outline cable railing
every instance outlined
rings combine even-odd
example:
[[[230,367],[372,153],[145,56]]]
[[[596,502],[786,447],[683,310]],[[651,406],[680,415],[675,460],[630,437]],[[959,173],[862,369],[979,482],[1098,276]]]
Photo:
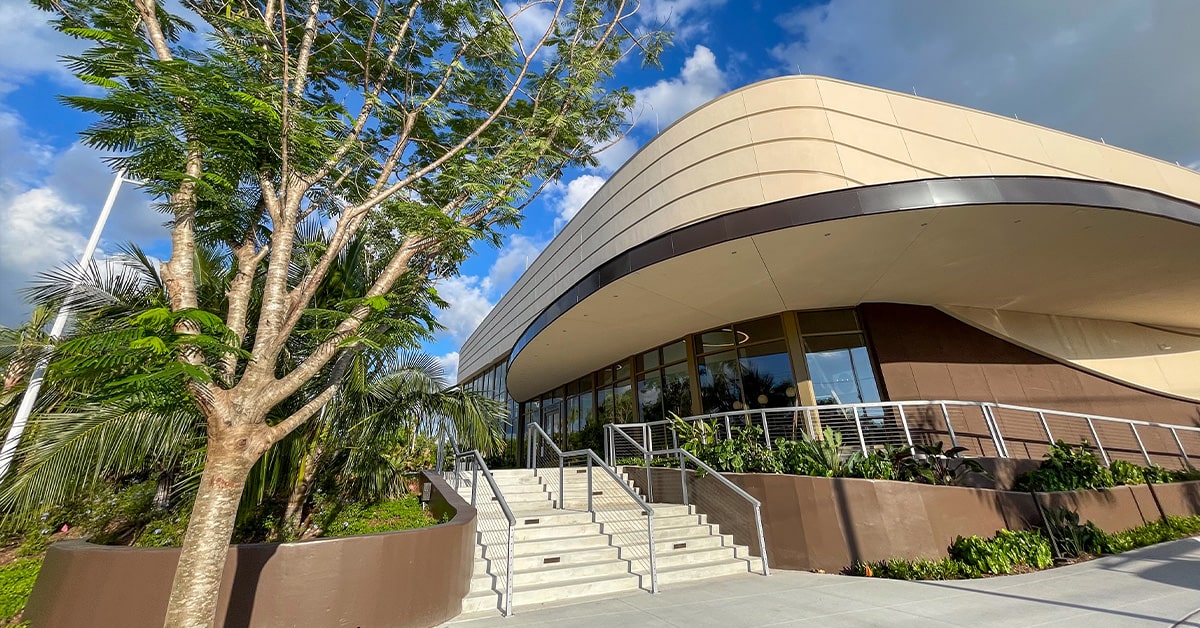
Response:
[[[941,400],[805,406],[743,410],[686,417],[684,421],[706,420],[715,424],[717,437],[730,438],[744,426],[760,427],[765,445],[770,448],[778,437],[791,440],[817,436],[826,428],[840,432],[844,446],[866,452],[884,445],[909,446],[947,440],[953,446],[966,447],[970,456],[1039,459],[1059,440],[1074,444],[1084,442],[1096,448],[1106,465],[1116,459],[1165,467],[1188,468],[1193,466],[1192,456],[1200,455],[1200,428],[1000,403]],[[610,464],[621,458],[642,455],[638,446],[650,452],[679,447],[670,421],[662,420],[644,423],[615,425],[629,440],[612,438],[611,430],[606,430],[605,457]]]
[[[443,438],[439,439],[438,468],[444,479],[460,492],[464,486],[470,488],[470,504],[477,509],[476,526],[477,541],[484,549],[482,557],[487,565],[487,573],[492,579],[492,588],[500,598],[499,608],[506,617],[512,615],[512,604],[515,556],[515,535],[516,519],[483,458],[477,450],[458,451],[457,441],[443,431]],[[446,454],[443,443],[451,444],[449,468],[444,467]]]
[[[765,576],[770,574],[761,514],[761,502],[713,468],[682,448],[676,447],[658,450],[646,450],[619,428],[624,426],[610,424],[605,426],[607,441],[622,441],[638,453],[628,458],[630,462],[642,462],[638,465],[627,464],[622,466],[639,468],[643,474],[642,480],[648,495],[658,495],[657,499],[650,497],[650,502],[677,503],[694,507],[697,513],[708,515],[709,522],[718,524],[722,532],[731,534],[735,543],[747,545],[752,556],[757,552],[761,562],[761,573]],[[664,458],[669,459],[678,470],[655,468]]]
[[[654,533],[654,510],[594,452],[588,449],[563,452],[537,423],[527,425],[528,443],[527,463],[534,473],[549,489],[555,507],[561,509],[584,509],[592,515],[593,522],[600,524],[601,532],[611,536],[613,544],[619,548],[620,558],[629,562],[631,572],[642,577],[642,585],[652,593],[658,593],[658,577]]]

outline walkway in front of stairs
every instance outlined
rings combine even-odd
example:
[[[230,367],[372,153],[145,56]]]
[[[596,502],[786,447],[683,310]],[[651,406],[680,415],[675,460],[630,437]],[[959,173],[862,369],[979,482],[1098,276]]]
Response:
[[[1172,626],[1200,628],[1200,536],[1042,572],[969,581],[910,582],[775,570],[770,577],[738,575],[665,588],[657,595],[638,593],[566,606],[528,609],[509,618],[494,617],[452,622],[451,628],[522,628],[546,626],[644,628],[658,627],[823,626],[1052,626]]]

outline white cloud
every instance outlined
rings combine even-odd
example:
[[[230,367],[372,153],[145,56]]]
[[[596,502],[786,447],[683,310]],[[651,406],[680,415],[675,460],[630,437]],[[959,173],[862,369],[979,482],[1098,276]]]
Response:
[[[554,229],[557,233],[592,197],[605,184],[605,179],[595,175],[585,174],[579,176],[565,184],[559,181],[548,186],[546,193],[551,201],[551,205],[557,214],[554,223]]]
[[[27,315],[30,309],[19,293],[36,274],[77,257],[82,251],[111,185],[113,174],[103,162],[101,153],[77,144],[57,153],[48,145],[28,137],[21,119],[13,113],[0,111],[0,273],[0,324],[16,325]],[[114,243],[132,240],[147,246],[165,235],[164,217],[153,210],[147,198],[127,184],[119,195],[100,244],[101,250]]]
[[[642,0],[639,11],[643,24],[650,27],[665,26],[666,30],[672,31],[677,39],[687,41],[708,30],[710,23],[697,15],[711,8],[724,4],[724,0]]]
[[[488,297],[482,284],[483,280],[476,276],[457,276],[439,280],[436,285],[438,295],[450,305],[439,312],[438,321],[446,328],[446,332],[457,342],[464,340],[479,324],[495,304]]]
[[[930,97],[1033,122],[1185,164],[1200,159],[1200,125],[1196,124],[1195,104],[1200,101],[1200,74],[1189,70],[1186,60],[1200,58],[1200,41],[1192,27],[1200,21],[1200,2],[1189,1],[1085,0],[1013,0],[997,2],[866,0],[833,0],[827,4],[794,11],[778,19],[792,40],[772,51],[783,72],[827,75]]]
[[[529,52],[545,34],[554,18],[554,11],[551,4],[534,0],[529,2],[506,2],[503,6],[505,14],[510,17],[513,27],[521,41],[525,53]],[[546,53],[548,49],[544,48],[539,51],[539,55]]]
[[[491,267],[487,277],[480,283],[485,292],[495,294],[507,290],[521,273],[525,271],[546,245],[547,241],[537,241],[520,234],[513,234],[503,246],[499,255]]]
[[[457,383],[458,381],[459,352],[453,351],[441,356],[436,357],[442,366],[445,378],[450,382]]]
[[[596,154],[597,164],[596,171],[605,174],[614,172],[627,162],[637,151],[640,147],[637,141],[626,134]]]
[[[639,105],[644,106],[640,116],[639,124],[654,124],[656,134],[681,116],[727,91],[728,87],[728,78],[718,65],[714,53],[705,46],[697,45],[685,62],[679,76],[673,79],[663,79],[649,87],[635,90],[634,94]]]
[[[0,30],[5,34],[0,39],[0,93],[12,90],[19,84],[39,74],[49,75],[57,80],[70,80],[70,73],[61,65],[60,56],[81,52],[86,44],[55,31],[47,21],[51,14],[38,9],[28,2],[6,1],[0,3]]]

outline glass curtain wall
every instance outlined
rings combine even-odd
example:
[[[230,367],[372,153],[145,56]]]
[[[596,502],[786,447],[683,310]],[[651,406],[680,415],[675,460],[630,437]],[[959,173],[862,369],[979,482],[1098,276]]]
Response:
[[[507,417],[503,426],[505,441],[504,451],[499,454],[489,457],[488,461],[489,466],[504,467],[516,466],[518,461],[518,449],[517,440],[519,432],[518,419],[519,405],[508,394],[506,384],[507,362],[501,362],[478,376],[462,385],[464,389],[481,393],[492,399],[504,402],[508,410]]]
[[[640,421],[650,421],[664,419],[672,413],[682,416],[691,415],[691,387],[687,360],[686,341],[680,341],[637,356],[635,363],[638,372],[637,383],[637,397]]]
[[[786,392],[795,390],[795,382],[781,318],[775,316],[729,326],[695,335],[694,340],[703,412],[709,413],[790,405],[792,401]]]

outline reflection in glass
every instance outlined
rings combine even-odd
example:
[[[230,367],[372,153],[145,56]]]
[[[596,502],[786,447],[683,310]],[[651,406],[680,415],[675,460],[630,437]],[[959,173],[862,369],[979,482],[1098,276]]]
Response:
[[[686,341],[680,341],[670,345],[664,346],[662,350],[664,364],[670,364],[686,360]]]
[[[688,366],[686,362],[667,366],[663,371],[662,383],[664,411],[674,413],[682,417],[691,415],[691,398],[689,372]]]
[[[873,402],[881,399],[862,334],[839,334],[826,336],[806,337],[804,341],[807,362],[818,405],[826,405]]]
[[[738,380],[737,355],[733,350],[706,356],[699,359],[699,380],[703,409],[705,413],[721,412],[740,409],[742,398]]]
[[[775,341],[744,348],[739,350],[741,378],[747,407],[752,408],[778,407],[790,405],[791,401],[786,392],[789,387],[795,386],[790,360],[785,341]]]
[[[664,418],[663,409],[663,396],[661,375],[659,371],[654,371],[638,376],[638,401],[640,409],[641,421],[654,421]]]

